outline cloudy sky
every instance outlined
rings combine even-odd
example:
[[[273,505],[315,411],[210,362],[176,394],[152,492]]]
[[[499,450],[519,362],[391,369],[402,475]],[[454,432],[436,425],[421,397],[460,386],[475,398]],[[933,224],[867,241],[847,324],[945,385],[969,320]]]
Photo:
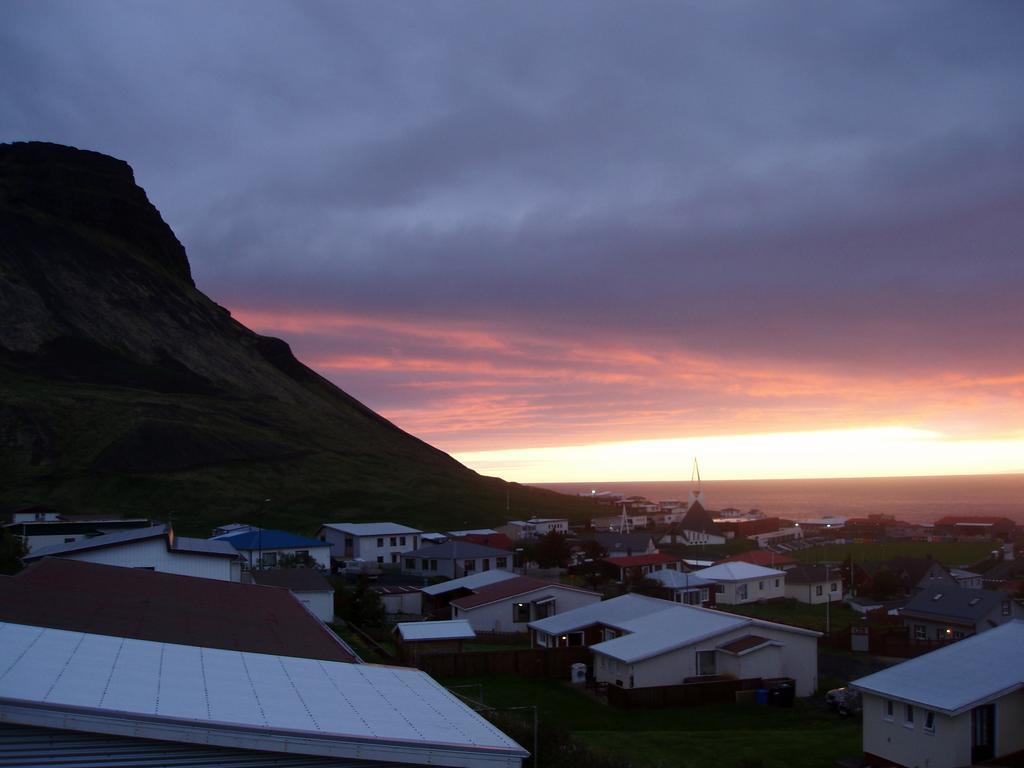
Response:
[[[285,338],[302,360],[404,428],[482,470],[521,480],[663,479],[688,473],[693,454],[718,478],[1024,471],[1024,3],[1017,2],[601,2],[61,2],[6,0],[0,8],[0,141],[46,139],[123,157],[187,248],[198,286],[255,330]]]

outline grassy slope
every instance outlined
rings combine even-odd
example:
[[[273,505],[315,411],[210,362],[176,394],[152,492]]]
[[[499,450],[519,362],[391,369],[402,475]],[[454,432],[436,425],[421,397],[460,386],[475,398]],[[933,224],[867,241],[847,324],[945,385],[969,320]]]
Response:
[[[813,703],[798,701],[793,709],[721,705],[680,709],[625,711],[608,707],[586,695],[558,682],[499,677],[495,678],[462,678],[441,681],[448,685],[481,685],[485,703],[497,707],[538,705],[542,729],[546,723],[566,728],[592,747],[620,755],[636,766],[664,766],[706,768],[739,766],[745,760],[770,768],[807,768],[831,765],[835,759],[860,753],[860,723],[840,719]]]

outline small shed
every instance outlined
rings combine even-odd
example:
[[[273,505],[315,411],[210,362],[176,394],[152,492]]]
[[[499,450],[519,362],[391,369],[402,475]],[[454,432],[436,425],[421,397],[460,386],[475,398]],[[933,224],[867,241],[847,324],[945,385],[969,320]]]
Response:
[[[465,639],[475,639],[476,633],[467,620],[448,620],[444,621],[401,622],[393,630],[401,657],[407,662],[415,663],[420,656],[441,653],[462,653]]]

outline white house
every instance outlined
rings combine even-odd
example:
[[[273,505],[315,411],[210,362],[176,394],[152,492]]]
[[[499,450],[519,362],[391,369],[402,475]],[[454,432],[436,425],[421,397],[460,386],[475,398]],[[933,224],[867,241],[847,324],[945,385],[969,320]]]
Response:
[[[776,598],[785,597],[785,571],[768,568],[744,562],[727,562],[696,571],[694,575],[716,582],[716,604],[741,604]]]
[[[863,695],[863,748],[868,764],[944,768],[971,765],[1024,750],[1024,630],[1024,621],[1014,621],[852,682]]]
[[[450,604],[453,619],[466,619],[477,632],[525,632],[532,621],[601,601],[601,594],[566,585],[522,576],[495,583],[475,590],[473,594],[453,599]]]
[[[594,676],[597,681],[626,688],[654,687],[680,684],[692,677],[716,675],[771,678],[788,677],[795,679],[795,691],[798,696],[811,696],[817,687],[817,632],[736,615],[637,595],[625,595],[551,618],[531,623],[537,646],[563,645],[563,637],[577,645],[590,645],[594,658]],[[600,637],[600,642],[589,644],[588,638]]]
[[[798,565],[785,570],[785,596],[809,604],[823,604],[827,602],[841,602],[844,598],[841,574],[839,568],[829,568],[825,566],[809,565]]]
[[[324,622],[331,622],[334,618],[334,589],[330,582],[316,570],[309,568],[283,568],[279,569],[261,569],[251,572],[254,583],[266,586],[282,587],[289,590],[293,596],[319,619]]]
[[[563,518],[532,518],[526,521],[518,520],[509,521],[506,525],[501,527],[501,531],[514,540],[538,538],[553,532],[566,535],[569,531],[568,520]]]
[[[421,531],[407,526],[389,522],[379,523],[327,523],[322,525],[318,532],[318,538],[330,544],[332,557],[341,560],[352,561],[359,566],[377,570],[382,566],[399,564],[403,552],[419,548]]]
[[[714,603],[716,583],[691,573],[670,569],[664,569],[649,573],[648,578],[661,584],[673,602],[706,607]]]
[[[227,542],[175,536],[169,526],[161,525],[129,530],[94,537],[77,542],[38,549],[22,559],[27,564],[50,556],[124,567],[154,570],[159,572],[236,582],[240,581],[243,562],[239,553]]]
[[[0,723],[109,735],[116,739],[151,740],[181,744],[233,751],[234,760],[205,758],[202,763],[239,765],[247,753],[280,753],[280,759],[294,762],[297,756],[332,758],[339,763],[448,766],[464,768],[518,768],[529,753],[426,674],[409,668],[346,663],[149,641],[0,622]],[[39,752],[24,755],[26,763],[53,759],[53,741],[44,738],[27,746]],[[109,743],[97,754],[110,754]]]
[[[75,543],[98,536],[131,529],[147,528],[151,527],[151,521],[145,518],[115,519],[76,519],[72,520],[54,517],[55,513],[49,512],[32,513],[42,516],[39,520],[28,520],[28,511],[14,514],[15,521],[4,526],[8,532],[17,536],[23,543],[27,552],[33,553],[47,547]]]

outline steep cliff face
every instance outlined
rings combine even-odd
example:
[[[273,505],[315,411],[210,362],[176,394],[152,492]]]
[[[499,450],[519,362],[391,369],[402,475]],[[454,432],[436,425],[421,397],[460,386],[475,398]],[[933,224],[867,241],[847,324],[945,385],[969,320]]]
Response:
[[[0,428],[0,505],[11,508],[38,502],[69,511],[146,513],[159,517],[172,513],[182,531],[238,517],[307,528],[326,519],[399,517],[431,527],[493,522],[502,514],[509,494],[516,514],[584,509],[576,500],[483,477],[402,431],[297,361],[283,341],[254,334],[195,287],[183,247],[146,197],[126,163],[103,155],[49,143],[0,144]]]

